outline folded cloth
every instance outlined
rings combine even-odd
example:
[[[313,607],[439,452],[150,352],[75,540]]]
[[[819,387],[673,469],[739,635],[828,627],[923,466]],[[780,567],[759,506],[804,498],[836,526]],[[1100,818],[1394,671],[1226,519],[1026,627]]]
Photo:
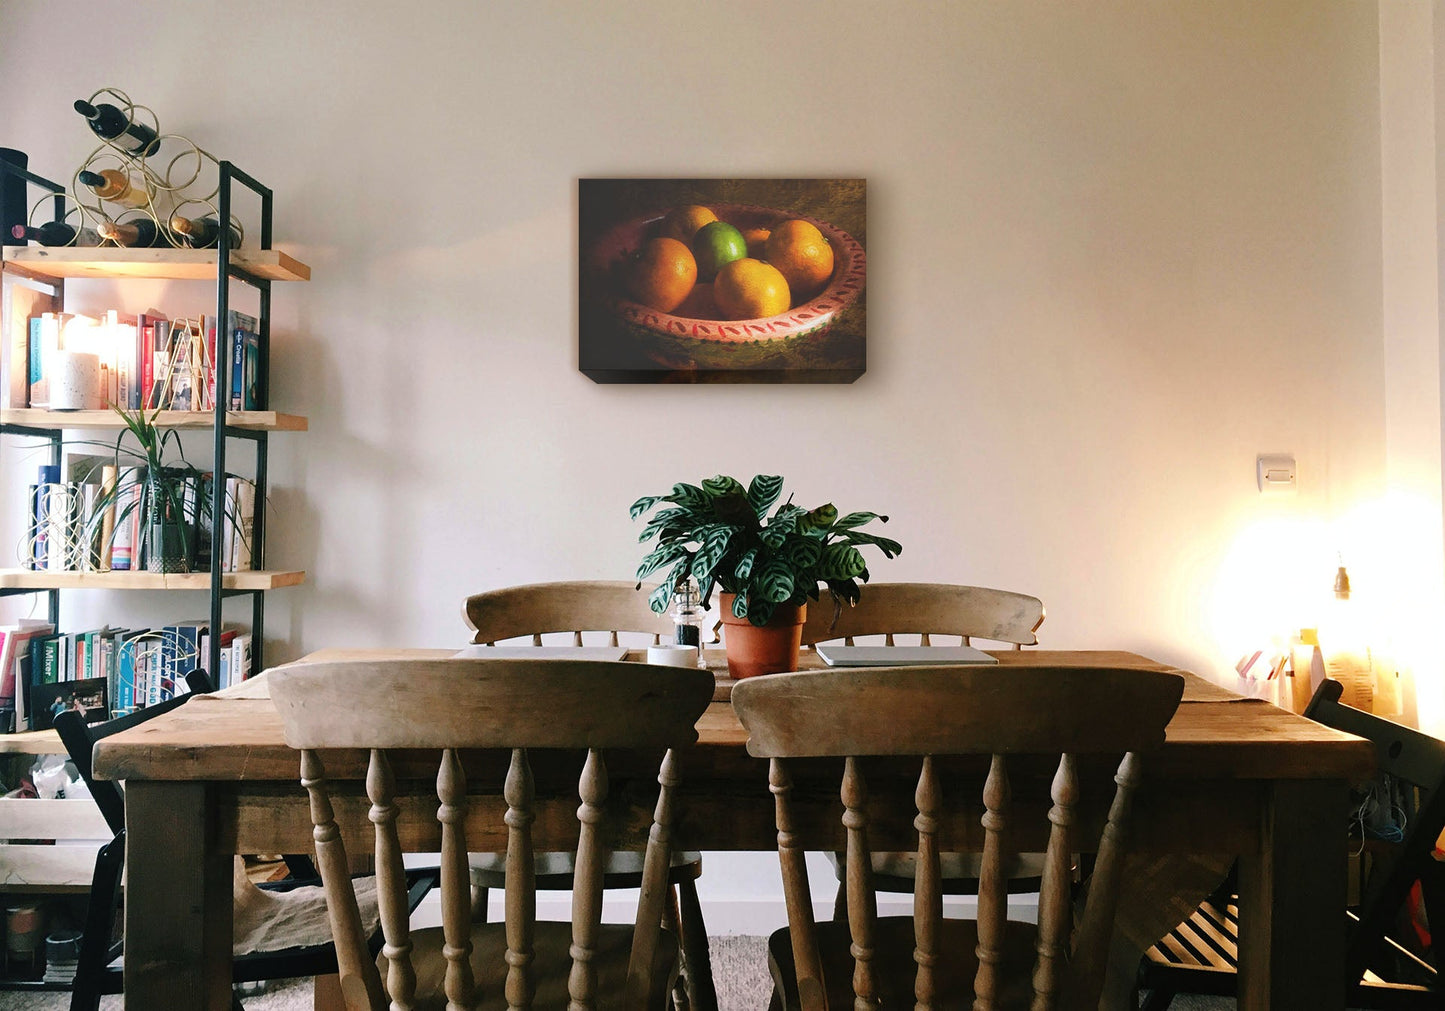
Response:
[[[271,891],[259,889],[246,878],[241,858],[237,857],[233,876],[234,916],[233,954],[237,956],[261,952],[272,952],[327,943],[332,940],[324,889],[320,886],[304,886],[286,891]],[[378,927],[377,888],[374,876],[353,879],[364,934],[370,936]]]

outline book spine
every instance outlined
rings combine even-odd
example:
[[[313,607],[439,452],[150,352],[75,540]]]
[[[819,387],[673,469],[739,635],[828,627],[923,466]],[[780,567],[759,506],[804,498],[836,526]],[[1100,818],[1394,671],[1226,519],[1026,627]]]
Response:
[[[154,363],[156,345],[155,334],[157,329],[161,324],[157,321],[150,321],[141,333],[140,366],[141,377],[140,386],[141,406],[149,409],[152,405],[155,372]]]
[[[114,704],[121,713],[129,712],[134,707],[136,669],[135,660],[135,649],[137,640],[133,638],[117,643],[116,683],[117,688],[114,698]]]
[[[243,410],[244,401],[245,331],[236,328],[232,333],[231,364],[231,410]]]
[[[60,669],[61,647],[60,640],[52,638],[43,641],[41,648],[42,656],[41,674],[38,683],[57,683],[60,679]]]
[[[213,408],[216,402],[217,389],[216,384],[216,370],[215,365],[217,346],[217,324],[215,316],[204,316],[205,347],[206,351],[205,376],[206,401],[201,406],[207,408]]]

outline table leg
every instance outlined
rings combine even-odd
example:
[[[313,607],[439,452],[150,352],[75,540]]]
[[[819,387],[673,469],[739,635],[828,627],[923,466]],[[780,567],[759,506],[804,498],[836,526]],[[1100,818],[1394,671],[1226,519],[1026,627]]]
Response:
[[[163,1008],[173,1011],[227,1011],[231,1008],[232,896],[232,854],[220,851],[217,813],[204,783],[132,780],[126,790],[127,844],[124,974],[126,1007],[146,1011]]]
[[[1344,829],[1348,800],[1347,786],[1342,780],[1275,781],[1266,795],[1257,846],[1240,856],[1239,977],[1239,1005],[1242,1010],[1304,1008],[1332,1011],[1345,1007],[1344,959],[1346,939],[1346,846]]]

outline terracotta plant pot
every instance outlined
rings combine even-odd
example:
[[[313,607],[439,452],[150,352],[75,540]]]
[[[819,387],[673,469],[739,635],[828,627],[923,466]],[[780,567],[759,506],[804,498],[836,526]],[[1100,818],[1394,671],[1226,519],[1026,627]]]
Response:
[[[746,618],[737,618],[732,611],[734,594],[722,593],[719,600],[729,672],[733,679],[797,670],[803,624],[806,616],[806,604],[778,606],[769,622],[763,626],[752,625]]]

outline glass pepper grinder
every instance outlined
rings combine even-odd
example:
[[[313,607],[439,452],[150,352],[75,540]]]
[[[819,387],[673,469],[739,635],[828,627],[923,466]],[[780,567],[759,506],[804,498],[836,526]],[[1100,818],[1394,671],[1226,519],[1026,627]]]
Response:
[[[701,657],[701,629],[704,613],[700,606],[698,593],[695,585],[690,579],[677,587],[673,595],[673,606],[671,612],[675,625],[675,643],[679,645],[691,646],[699,650],[699,661]]]

